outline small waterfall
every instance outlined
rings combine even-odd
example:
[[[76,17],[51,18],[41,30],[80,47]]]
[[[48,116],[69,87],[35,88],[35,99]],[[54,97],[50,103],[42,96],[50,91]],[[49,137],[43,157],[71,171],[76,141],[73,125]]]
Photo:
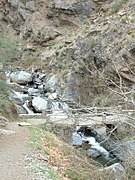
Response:
[[[87,132],[81,132],[81,128],[84,126],[78,125],[77,125],[75,130],[72,134],[72,145],[79,146],[81,146],[86,152],[86,154],[96,161],[104,166],[108,166],[117,162],[118,162],[118,159],[116,158],[111,154],[102,146],[101,146],[99,142],[98,143],[95,137],[97,136],[92,137],[94,136],[90,135],[88,137],[85,133]]]
[[[87,141],[90,143],[87,143],[91,145],[91,149],[94,149],[100,152],[105,158],[109,158],[109,154],[110,155],[108,151],[104,148],[101,146],[100,145],[97,141],[96,143],[96,139],[93,137],[83,137],[82,139],[83,141]]]
[[[25,99],[23,98],[28,98],[29,97],[28,94],[24,94],[20,92],[14,91],[12,92],[21,100]]]
[[[23,106],[27,111],[29,115],[33,115],[35,113],[33,111],[28,108],[27,103],[26,101]]]

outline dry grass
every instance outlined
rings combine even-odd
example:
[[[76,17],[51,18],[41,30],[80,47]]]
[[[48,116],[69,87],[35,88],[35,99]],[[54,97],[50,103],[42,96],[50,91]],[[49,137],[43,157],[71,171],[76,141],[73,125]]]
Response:
[[[64,179],[82,180],[85,179],[89,180],[92,179],[93,176],[96,169],[90,162],[84,154],[78,150],[66,143],[61,140],[52,133],[34,128],[32,132],[35,141],[37,146],[37,141],[38,143],[38,149],[39,149],[46,154],[49,155],[49,163],[51,166],[55,166],[58,167],[58,171],[60,176]],[[40,149],[39,147],[40,145]]]
[[[67,179],[74,180],[98,180],[102,179],[107,180],[113,180],[114,178],[110,172],[99,171],[98,168],[93,165],[92,164],[92,160],[89,158],[82,152],[70,145],[71,144],[66,143],[59,138],[55,135],[53,133],[36,128],[29,128],[32,133],[32,141],[34,145],[40,152],[43,156],[47,156],[48,158],[49,163],[50,167],[57,167],[58,169],[58,173],[62,180],[69,180]]]

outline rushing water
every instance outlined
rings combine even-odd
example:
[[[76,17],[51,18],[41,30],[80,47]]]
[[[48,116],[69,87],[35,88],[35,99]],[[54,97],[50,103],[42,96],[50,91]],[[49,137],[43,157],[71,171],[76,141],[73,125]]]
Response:
[[[84,136],[84,134],[80,132],[77,132],[79,127],[76,127],[76,132],[73,132],[72,137],[72,144],[78,146],[80,146],[87,143],[88,145],[89,143],[89,148],[87,149],[87,154],[90,156],[99,163],[105,166],[108,165],[110,165],[116,162],[118,162],[104,147],[100,145],[100,143],[96,141],[95,137],[90,137]],[[88,152],[89,150],[90,152],[89,154]]]
[[[22,100],[29,97],[28,94],[24,94],[20,92],[16,91],[13,91],[14,94],[21,100]]]
[[[23,106],[27,111],[29,115],[33,115],[34,113],[32,110],[31,111],[27,105],[27,102],[25,102]]]

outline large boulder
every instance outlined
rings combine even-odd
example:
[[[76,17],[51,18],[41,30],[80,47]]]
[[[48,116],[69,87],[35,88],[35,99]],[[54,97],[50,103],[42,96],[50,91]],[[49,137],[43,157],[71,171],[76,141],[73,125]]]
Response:
[[[46,83],[45,88],[48,92],[52,92],[52,93],[56,91],[58,84],[58,79],[56,75],[51,76],[49,79],[48,79]]]
[[[78,145],[82,145],[83,141],[82,143],[82,139],[81,135],[75,132],[72,134],[72,144],[78,146]]]
[[[12,72],[10,75],[10,80],[13,82],[15,82],[19,84],[26,84],[32,81],[32,75],[29,73],[25,71],[18,71],[16,72]]]
[[[135,156],[135,140],[130,140],[128,141],[124,141],[117,145],[114,145],[112,152],[117,158],[124,162],[129,162],[131,167],[135,168],[134,158]]]
[[[78,88],[80,84],[79,78],[78,77],[76,73],[74,73],[70,72],[70,74],[69,72],[65,78],[66,88],[64,90],[62,95],[63,99],[69,100],[71,101],[75,101],[75,103],[78,99]]]
[[[119,163],[116,163],[112,165],[107,167],[102,170],[104,173],[108,173],[110,177],[114,177],[114,179],[118,180],[122,180],[127,179],[126,176],[126,172],[123,166]],[[108,178],[109,180],[109,177]]]
[[[79,17],[79,20],[83,20],[88,17],[90,16],[90,15],[96,7],[96,4],[91,0],[86,0],[82,2],[83,1],[73,0],[72,1],[66,0],[54,0],[54,6],[55,8],[65,12],[66,13],[75,14],[78,19]]]
[[[44,99],[38,96],[39,97],[34,97],[32,101],[32,105],[35,109],[37,112],[41,112],[45,110],[47,110],[48,106],[48,104],[47,100]]]

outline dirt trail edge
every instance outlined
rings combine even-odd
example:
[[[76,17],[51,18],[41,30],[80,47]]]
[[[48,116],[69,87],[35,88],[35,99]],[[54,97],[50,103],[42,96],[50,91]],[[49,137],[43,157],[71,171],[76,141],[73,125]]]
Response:
[[[10,123],[8,126],[8,130],[14,131],[15,133],[16,134],[6,135],[0,137],[0,180],[42,180],[49,179],[47,173],[42,174],[42,172],[39,172],[38,169],[44,167],[42,168],[47,168],[47,165],[43,162],[38,160],[38,154],[35,152],[29,147],[30,141],[30,137],[29,130],[25,127],[21,127],[16,123]]]

